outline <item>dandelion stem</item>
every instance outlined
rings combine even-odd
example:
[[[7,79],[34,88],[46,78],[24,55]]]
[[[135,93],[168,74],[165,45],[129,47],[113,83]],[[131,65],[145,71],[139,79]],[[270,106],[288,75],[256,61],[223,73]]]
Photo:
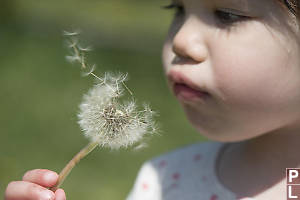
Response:
[[[61,186],[65,179],[71,171],[76,164],[80,162],[80,160],[90,153],[96,146],[97,148],[98,142],[96,141],[92,141],[72,158],[69,162],[63,169],[60,173],[59,176],[59,178],[55,186],[51,187],[50,190],[55,191]]]

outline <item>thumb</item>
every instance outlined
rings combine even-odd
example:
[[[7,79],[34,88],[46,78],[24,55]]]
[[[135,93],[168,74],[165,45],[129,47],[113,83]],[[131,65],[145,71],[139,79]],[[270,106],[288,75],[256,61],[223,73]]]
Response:
[[[55,200],[66,200],[66,196],[64,190],[60,188],[56,190],[55,193]]]

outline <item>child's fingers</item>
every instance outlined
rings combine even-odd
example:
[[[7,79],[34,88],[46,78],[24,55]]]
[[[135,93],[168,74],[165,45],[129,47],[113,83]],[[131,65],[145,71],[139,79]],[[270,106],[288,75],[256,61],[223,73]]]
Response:
[[[66,200],[66,196],[64,190],[60,189],[57,189],[55,192],[55,200]]]
[[[45,188],[33,183],[22,181],[16,181],[9,183],[9,184],[6,189],[5,194],[5,200],[21,200],[25,199],[36,200],[54,200],[55,196],[53,192]]]
[[[35,183],[44,187],[50,187],[54,186],[58,179],[58,174],[55,172],[45,169],[36,169],[26,172],[24,176],[23,177],[23,181],[27,181],[30,182]]]

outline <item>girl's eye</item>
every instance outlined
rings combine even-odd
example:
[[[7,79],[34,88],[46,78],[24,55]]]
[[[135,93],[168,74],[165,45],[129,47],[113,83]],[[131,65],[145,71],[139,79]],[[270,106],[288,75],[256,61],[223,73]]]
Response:
[[[184,12],[184,7],[181,5],[175,3],[171,3],[171,4],[164,6],[161,7],[164,9],[175,9],[176,11],[176,16],[179,15],[183,14]]]
[[[228,25],[238,22],[246,20],[250,19],[249,18],[248,16],[245,16],[231,13],[231,12],[220,10],[216,10],[215,13],[215,15],[219,21],[223,24]]]

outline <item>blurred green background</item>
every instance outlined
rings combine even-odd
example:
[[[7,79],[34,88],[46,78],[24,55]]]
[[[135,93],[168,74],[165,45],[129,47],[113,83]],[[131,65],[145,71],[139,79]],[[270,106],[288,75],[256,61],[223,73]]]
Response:
[[[144,161],[162,153],[187,144],[197,142],[204,139],[188,124],[179,105],[168,90],[162,70],[161,59],[161,47],[169,26],[173,13],[159,8],[169,3],[168,0],[56,0],[49,1],[22,0],[1,0],[0,5],[0,134],[0,196],[3,196],[6,185],[13,180],[19,180],[27,170],[35,168],[44,168],[60,171],[65,164],[88,142],[83,136],[77,124],[77,118],[78,106],[84,93],[93,85],[94,80],[90,77],[81,77],[79,68],[67,63],[64,58],[67,52],[63,44],[62,30],[74,28],[80,28],[83,32],[81,38],[87,44],[91,44],[94,48],[89,57],[90,62],[98,64],[97,74],[106,70],[128,72],[130,76],[128,85],[134,92],[139,102],[149,102],[153,109],[159,112],[157,119],[161,126],[161,134],[153,137],[148,141],[149,147],[137,151],[129,150],[113,151],[98,148],[87,157],[76,167],[63,185],[68,199],[77,200],[87,199],[110,200],[116,200],[125,199],[133,184],[139,168]]]

